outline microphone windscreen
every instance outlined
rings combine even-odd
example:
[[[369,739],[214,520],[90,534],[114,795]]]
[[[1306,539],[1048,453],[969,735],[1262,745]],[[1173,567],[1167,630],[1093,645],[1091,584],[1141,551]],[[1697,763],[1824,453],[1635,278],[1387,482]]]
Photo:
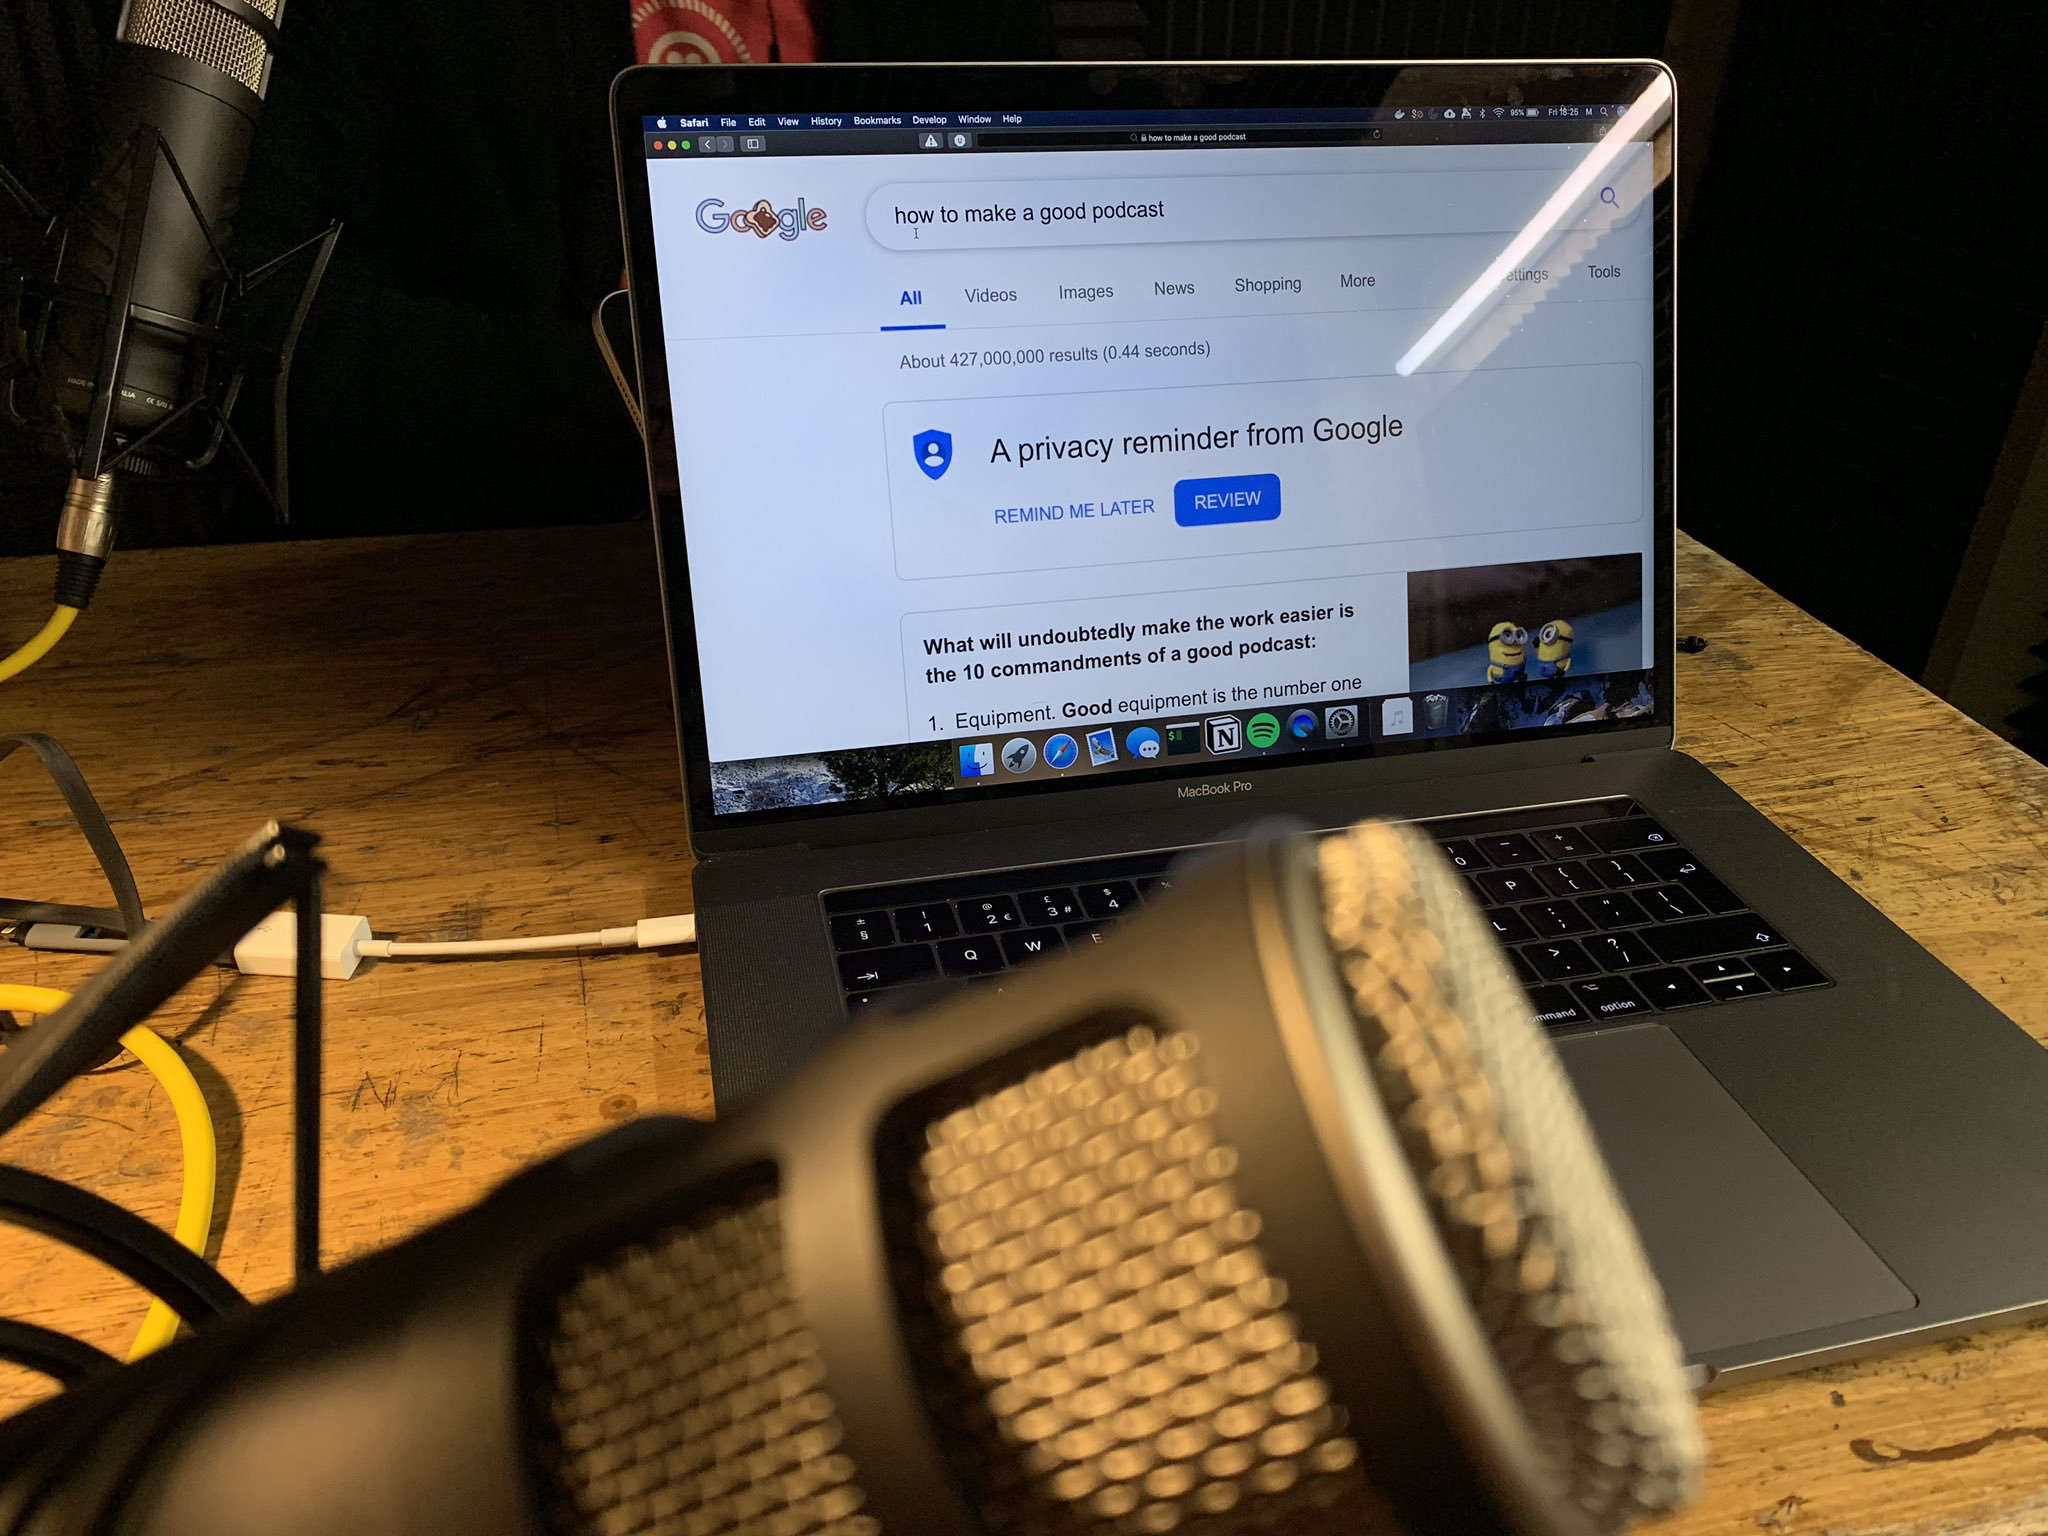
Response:
[[[260,98],[267,92],[270,54],[263,37],[242,18],[208,0],[127,0],[118,35],[122,41],[163,51],[204,64],[235,81]],[[251,7],[274,23],[278,17],[279,0],[248,0]]]
[[[813,1338],[791,1292],[783,1251],[780,1203],[771,1191],[756,1189],[719,1202],[685,1224],[589,1268],[561,1298],[547,1355],[553,1385],[544,1408],[559,1439],[550,1513],[562,1532],[692,1531],[765,1533],[776,1529],[827,1536],[872,1536],[877,1527],[862,1505]]]
[[[1339,1507],[1366,1529],[1373,1504],[1350,1425],[1261,1245],[1262,1221],[1234,1185],[1239,1156],[1215,1124],[1219,1097],[1194,1034],[1135,1026],[930,1125],[916,1184],[923,1253],[932,1281],[910,1334],[929,1381],[946,1384],[933,1406],[972,1440],[980,1512],[994,1531],[1322,1530]]]
[[[1414,829],[1368,823],[1321,843],[1319,854],[1326,928],[1376,1086],[1443,1243],[1536,1442],[1547,1487],[1610,1528],[1629,1518],[1667,1511],[1693,1496],[1704,1453],[1695,1408],[1661,1292],[1563,1067],[1458,875]]]

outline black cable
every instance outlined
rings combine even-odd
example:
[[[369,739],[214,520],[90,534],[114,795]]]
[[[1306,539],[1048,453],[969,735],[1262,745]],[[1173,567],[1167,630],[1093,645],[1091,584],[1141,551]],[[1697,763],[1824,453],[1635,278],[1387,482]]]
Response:
[[[38,1232],[102,1261],[170,1305],[190,1325],[248,1306],[245,1298],[209,1265],[156,1226],[97,1195],[22,1168],[0,1165],[0,1220]]]
[[[131,869],[106,816],[87,785],[80,769],[65,748],[53,738],[37,732],[0,735],[0,763],[24,746],[36,756],[53,779],[107,879],[121,916],[123,932],[131,939],[140,935],[146,923],[142,903]]]
[[[69,1388],[99,1370],[116,1366],[114,1358],[93,1346],[57,1331],[13,1319],[0,1318],[0,1359],[34,1370]]]
[[[44,923],[102,930],[112,936],[127,937],[125,916],[114,909],[89,907],[58,903],[0,898],[0,924],[10,925]]]

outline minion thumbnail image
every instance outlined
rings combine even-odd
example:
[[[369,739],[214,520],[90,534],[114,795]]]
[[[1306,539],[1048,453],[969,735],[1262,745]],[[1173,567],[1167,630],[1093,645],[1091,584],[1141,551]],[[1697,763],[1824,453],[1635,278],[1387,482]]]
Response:
[[[1423,691],[1562,680],[1640,670],[1645,667],[1641,555],[1631,554],[1411,572],[1408,578],[1409,690]]]

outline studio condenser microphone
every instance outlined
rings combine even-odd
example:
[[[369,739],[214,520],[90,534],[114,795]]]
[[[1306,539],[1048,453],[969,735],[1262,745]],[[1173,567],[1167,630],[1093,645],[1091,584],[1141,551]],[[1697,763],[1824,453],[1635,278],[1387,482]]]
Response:
[[[131,297],[146,313],[137,317],[121,349],[110,422],[116,440],[133,441],[148,434],[204,386],[204,359],[193,356],[191,327],[206,322],[221,282],[255,127],[267,89],[282,0],[127,0],[117,28],[107,112],[100,127],[102,156],[91,194],[74,226],[74,276],[81,287],[111,296],[118,285],[124,219],[130,188],[138,174],[147,180],[148,201],[139,209]],[[59,324],[49,370],[59,407],[78,423],[87,422],[101,377],[106,336],[90,314],[78,309]],[[157,134],[178,170],[148,154],[140,135]]]
[[[1139,1533],[1598,1536],[1685,1500],[1703,1460],[1696,1415],[1661,1297],[1559,1064],[1456,876],[1419,833],[1370,823],[1326,839],[1269,830],[1207,855],[1101,945],[852,1032],[776,1094],[711,1129],[644,1121],[521,1176],[464,1216],[133,1366],[109,1371],[0,1429],[0,1530],[31,1536],[366,1536],[526,1532],[565,1536],[1135,1536]]]
[[[292,349],[333,245],[332,228],[252,272],[232,266],[234,225],[253,135],[268,86],[284,0],[126,0],[117,27],[93,176],[83,190],[48,212],[14,178],[0,173],[0,186],[40,227],[26,266],[0,275],[11,323],[0,327],[0,411],[70,465],[71,479],[59,533],[58,603],[76,611],[89,603],[114,539],[118,477],[204,468],[225,443],[275,504],[284,505],[283,398]],[[251,364],[272,371],[276,398],[275,484],[267,483],[228,422]],[[301,299],[281,329],[254,325],[242,306],[248,294],[302,252],[313,253]]]

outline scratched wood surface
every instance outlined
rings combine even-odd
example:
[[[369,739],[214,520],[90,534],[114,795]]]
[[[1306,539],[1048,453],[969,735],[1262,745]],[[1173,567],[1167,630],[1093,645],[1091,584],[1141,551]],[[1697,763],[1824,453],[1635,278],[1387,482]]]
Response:
[[[72,748],[115,821],[151,910],[159,909],[269,815],[305,822],[327,837],[330,909],[369,914],[380,932],[429,939],[562,931],[689,909],[689,884],[649,534],[625,528],[121,554],[94,609],[50,661],[0,690],[0,730],[47,729]],[[1681,542],[1680,626],[1712,643],[1680,661],[1680,741],[2045,1043],[2048,1034],[2048,773],[1712,555]],[[712,1111],[697,964],[690,954],[632,953],[446,965],[383,964],[329,990],[324,1191],[329,1262],[385,1244],[464,1204],[520,1165],[637,1113]],[[1706,1498],[1659,1533],[1754,1531],[1872,1536],[2033,1536],[2048,1531],[2048,1328],[2009,1328],[1854,1366],[1831,1368],[1713,1395],[1705,1408],[1713,1459]],[[159,1021],[191,1058],[221,1122],[226,1191],[213,1236],[220,1268],[252,1295],[277,1291],[288,1273],[288,982],[217,974],[195,983]],[[139,1070],[114,1068],[75,1084],[8,1139],[6,1158],[80,1181],[169,1226],[178,1190],[178,1145],[168,1108]],[[102,903],[106,896],[54,793],[19,756],[0,767],[0,894]],[[9,1312],[122,1348],[143,1308],[125,1282],[40,1240],[0,1230]],[[0,562],[0,636],[27,635],[44,616],[50,562]],[[0,981],[75,984],[90,963],[0,948]],[[26,1377],[0,1377],[0,1407],[41,1390]]]

